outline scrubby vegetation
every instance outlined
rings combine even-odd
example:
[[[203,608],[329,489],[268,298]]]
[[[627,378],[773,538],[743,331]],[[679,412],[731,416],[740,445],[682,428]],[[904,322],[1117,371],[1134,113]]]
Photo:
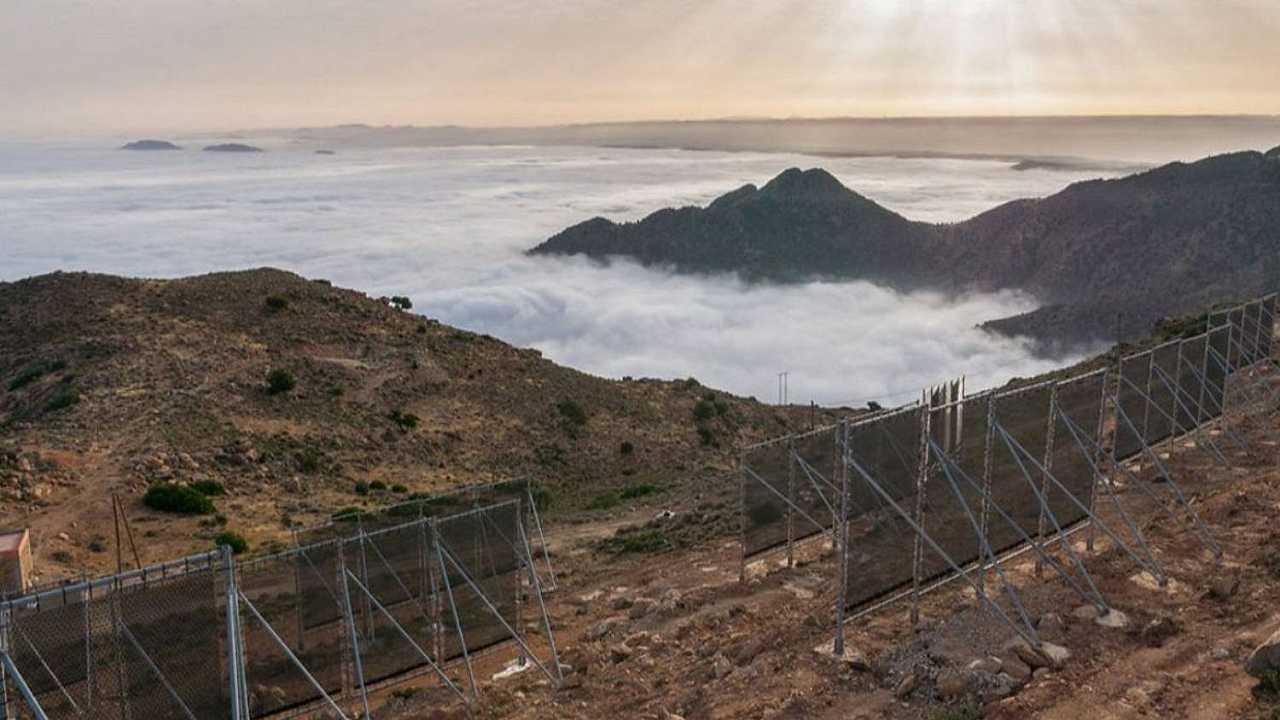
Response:
[[[230,547],[233,553],[237,555],[245,553],[249,550],[249,544],[245,538],[239,534],[233,531],[224,531],[217,534],[214,538],[214,544],[218,547],[225,546]]]
[[[406,431],[417,428],[420,422],[419,417],[411,413],[406,413],[400,410],[393,410],[388,416],[390,420],[400,427],[402,430]]]
[[[166,482],[154,484],[144,494],[143,501],[146,506],[154,510],[179,514],[210,514],[216,511],[212,501],[205,495],[189,486]]]
[[[274,369],[267,374],[267,390],[269,395],[278,395],[292,391],[297,385],[296,379],[292,373],[284,369]]]
[[[660,531],[651,529],[626,532],[620,531],[612,537],[602,540],[598,546],[602,551],[612,554],[632,554],[655,553],[672,549],[672,545]]]
[[[59,371],[66,367],[65,361],[59,360],[37,362],[29,365],[21,371],[10,381],[7,387],[10,392],[18,390],[47,374]]]
[[[215,480],[200,480],[191,483],[190,487],[197,492],[208,497],[217,497],[225,495],[225,488],[222,483]]]

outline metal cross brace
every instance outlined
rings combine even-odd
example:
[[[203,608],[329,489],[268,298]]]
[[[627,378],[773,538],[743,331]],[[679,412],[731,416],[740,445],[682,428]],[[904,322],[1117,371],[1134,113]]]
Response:
[[[335,713],[343,720],[350,720],[330,695],[297,657],[287,643],[282,639],[271,625],[260,613],[256,607],[243,592],[238,590],[239,600],[259,622],[273,640],[281,649],[292,663],[298,668],[315,690],[317,690]]]

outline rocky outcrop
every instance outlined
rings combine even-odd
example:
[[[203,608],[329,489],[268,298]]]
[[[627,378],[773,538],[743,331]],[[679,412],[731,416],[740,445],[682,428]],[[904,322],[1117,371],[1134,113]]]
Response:
[[[236,143],[224,143],[205,146],[202,151],[209,152],[236,153],[259,153],[264,151],[260,148],[246,144]]]
[[[1256,678],[1263,679],[1269,673],[1280,673],[1280,630],[1278,630],[1262,643],[1251,653],[1246,661],[1245,668],[1248,673]]]

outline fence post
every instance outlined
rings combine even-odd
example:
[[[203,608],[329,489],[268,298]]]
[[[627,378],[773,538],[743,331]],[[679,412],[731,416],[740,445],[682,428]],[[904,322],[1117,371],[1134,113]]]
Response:
[[[747,536],[747,512],[746,493],[747,473],[745,460],[746,451],[739,451],[738,461],[740,481],[739,494],[739,530],[740,540],[739,547],[740,551],[739,564],[739,583],[745,583],[746,577],[747,554],[746,550]]]
[[[982,538],[987,538],[989,533],[991,501],[993,458],[994,424],[995,418],[994,407],[996,394],[993,392],[988,395],[985,410],[986,433],[984,439],[983,462],[981,520],[981,537],[979,541],[979,561],[976,581],[979,589],[985,589],[986,563],[981,560],[982,554]]]
[[[225,579],[225,589],[227,640],[226,648],[228,653],[227,663],[230,686],[231,716],[232,720],[247,720],[243,715],[245,689],[241,685],[241,668],[243,661],[242,650],[240,646],[238,589],[232,553],[230,547],[224,546],[221,549]]]
[[[848,477],[849,427],[847,418],[842,418],[837,431],[837,443],[840,455],[840,485],[841,489],[840,514],[836,521],[837,538],[836,557],[839,564],[840,580],[835,610],[836,630],[833,646],[833,654],[838,657],[844,657],[844,617],[847,598],[848,576],[848,506],[849,498]]]
[[[927,392],[924,396],[920,433],[918,468],[916,488],[915,522],[922,530],[925,526],[925,497],[928,473],[929,453],[930,419],[932,408],[932,397]],[[920,593],[923,577],[923,546],[922,533],[916,532],[914,540],[910,619],[913,629],[919,625],[920,617]]]
[[[1042,504],[1038,522],[1037,537],[1043,540],[1047,529],[1047,503],[1049,495],[1049,473],[1052,472],[1054,445],[1054,431],[1056,423],[1058,383],[1056,381],[1050,388],[1049,406],[1043,466],[1045,471],[1043,475],[1041,491],[1046,503]],[[1036,578],[1043,578],[1043,560],[1037,557],[1034,569]]]
[[[1094,454],[1094,468],[1100,468],[1104,460],[1103,449],[1107,409],[1108,384],[1111,380],[1110,375],[1110,368],[1105,368],[1102,373],[1101,392],[1097,422],[1095,430],[1094,440],[1096,448]],[[1096,525],[1092,518],[1097,514],[1096,506],[1099,483],[1103,481],[1099,473],[1094,471],[1091,486],[1089,504],[1090,519],[1086,537],[1086,548],[1088,552],[1094,552]],[[1113,447],[1118,435],[1118,422],[1114,422]]]
[[[794,482],[795,476],[796,453],[793,435],[787,439],[787,495],[789,502],[786,508],[786,522],[787,546],[786,555],[788,568],[794,567],[794,514],[792,506],[796,499]]]

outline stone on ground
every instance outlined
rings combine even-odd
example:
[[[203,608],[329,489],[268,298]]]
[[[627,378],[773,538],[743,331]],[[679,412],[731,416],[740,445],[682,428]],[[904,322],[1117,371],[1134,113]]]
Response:
[[[1250,675],[1260,679],[1267,673],[1274,672],[1280,672],[1280,631],[1279,629],[1251,653],[1246,661],[1245,668]]]

